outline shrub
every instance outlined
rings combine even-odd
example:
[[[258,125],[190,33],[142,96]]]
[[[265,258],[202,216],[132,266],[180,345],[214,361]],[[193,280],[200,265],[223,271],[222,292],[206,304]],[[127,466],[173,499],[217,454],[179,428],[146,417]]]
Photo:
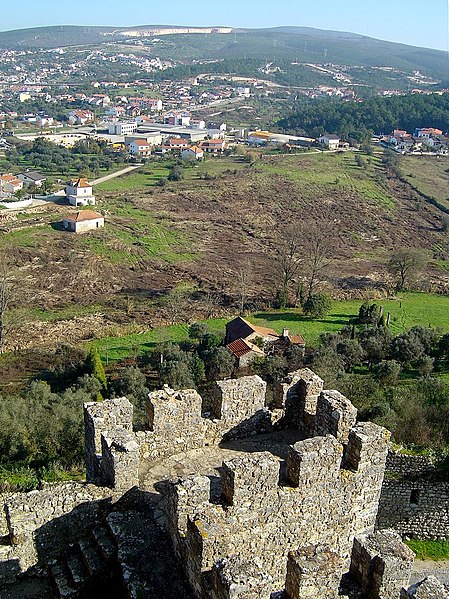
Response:
[[[328,314],[331,309],[332,305],[330,298],[323,294],[314,294],[309,297],[304,304],[303,307],[304,314],[312,318],[322,318]]]

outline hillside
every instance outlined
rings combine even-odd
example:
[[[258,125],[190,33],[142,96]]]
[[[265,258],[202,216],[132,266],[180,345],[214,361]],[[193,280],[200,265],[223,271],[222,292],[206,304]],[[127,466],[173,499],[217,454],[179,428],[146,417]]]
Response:
[[[140,38],[138,42],[147,45],[155,55],[184,62],[189,60],[210,58],[231,59],[286,60],[302,63],[328,63],[358,67],[389,67],[410,73],[418,70],[427,75],[447,81],[447,56],[445,52],[387,42],[355,34],[298,27],[281,27],[270,29],[239,29],[230,34],[188,34],[163,36],[154,44],[152,37]],[[52,48],[76,45],[96,45],[115,41],[128,44],[135,49],[134,38],[125,37],[121,32],[138,31],[142,26],[134,28],[59,26],[0,32],[0,48]]]
[[[102,27],[68,26],[65,25],[61,26],[54,26],[30,28],[0,32],[0,48],[11,49],[37,49],[41,48],[46,49],[79,45],[86,45],[102,43],[105,37],[100,34],[114,31],[114,27]]]
[[[4,251],[14,248],[13,260],[17,269],[21,294],[18,303],[21,323],[42,318],[41,312],[28,306],[35,305],[46,309],[43,325],[25,325],[17,343],[26,345],[48,341],[48,335],[61,341],[68,333],[73,340],[86,338],[93,333],[136,322],[141,326],[158,324],[167,318],[167,310],[161,312],[161,298],[170,289],[182,284],[195,292],[195,300],[186,311],[192,318],[230,309],[239,293],[240,272],[250,263],[251,279],[247,284],[251,305],[263,307],[273,300],[274,280],[279,276],[274,259],[278,247],[290,230],[305,231],[316,223],[321,228],[323,237],[331,240],[333,257],[323,288],[342,297],[365,297],[365,293],[385,295],[386,265],[393,248],[411,245],[429,251],[431,258],[433,247],[439,247],[439,253],[426,274],[426,284],[436,290],[448,289],[447,255],[448,239],[442,228],[442,213],[434,206],[417,202],[403,184],[385,178],[380,162],[376,157],[365,169],[355,165],[353,153],[344,155],[316,154],[267,157],[251,166],[238,158],[206,161],[197,168],[186,169],[184,181],[158,186],[158,180],[168,172],[163,167],[150,164],[141,171],[97,186],[98,208],[106,214],[106,229],[79,236],[63,232],[57,224],[68,211],[67,206],[50,204],[3,226],[0,249]],[[71,326],[57,323],[61,319],[79,317]]]

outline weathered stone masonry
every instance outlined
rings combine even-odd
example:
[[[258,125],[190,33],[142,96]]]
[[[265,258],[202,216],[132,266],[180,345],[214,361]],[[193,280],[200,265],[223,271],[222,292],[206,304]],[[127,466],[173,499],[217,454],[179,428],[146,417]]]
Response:
[[[160,524],[169,536],[196,597],[216,599],[268,599],[271,593],[284,591],[289,599],[336,599],[346,573],[350,591],[340,591],[355,599],[397,599],[401,596],[428,599],[447,596],[441,584],[432,580],[406,591],[414,557],[394,532],[374,531],[389,442],[388,431],[371,423],[356,423],[357,411],[338,391],[325,391],[321,379],[307,369],[292,373],[276,390],[270,411],[265,406],[266,385],[258,376],[218,382],[213,394],[212,413],[206,419],[202,414],[202,399],[194,390],[174,391],[168,388],[149,394],[149,431],[132,432],[132,405],[124,398],[85,405],[86,465],[89,484],[46,490],[3,498],[6,518],[0,521],[0,530],[9,537],[11,555],[22,555],[21,570],[36,562],[45,563],[47,547],[64,538],[54,524],[70,524],[78,508],[93,506],[86,521],[101,520],[102,501],[121,501],[118,516],[126,507],[122,500],[130,490],[143,484],[147,472],[157,469],[166,461],[202,448],[203,454],[220,455],[219,447],[224,441],[228,457],[216,464],[215,474],[188,476],[153,486],[150,497],[162,492],[156,508],[165,515]],[[289,430],[297,440],[282,448],[283,430]],[[124,576],[123,583],[132,598],[139,587],[134,577],[132,589]],[[253,439],[251,447],[233,443],[238,437]],[[70,532],[75,536],[80,533],[81,523]],[[152,511],[151,502],[142,505]]]
[[[436,540],[449,539],[449,483],[436,479],[437,472],[435,467],[427,456],[412,456],[390,452],[387,461],[387,476],[383,484],[377,521],[377,528],[392,528],[403,536],[425,539]]]

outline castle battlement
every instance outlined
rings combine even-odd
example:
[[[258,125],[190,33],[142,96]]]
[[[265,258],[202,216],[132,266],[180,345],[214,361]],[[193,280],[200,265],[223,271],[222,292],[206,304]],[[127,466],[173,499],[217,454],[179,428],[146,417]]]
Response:
[[[194,390],[175,391],[167,387],[148,395],[148,431],[132,431],[133,407],[125,397],[84,405],[86,462],[87,483],[64,502],[62,488],[52,493],[19,494],[4,499],[5,518],[0,524],[11,540],[11,551],[25,555],[26,566],[44,560],[44,552],[30,549],[42,530],[46,544],[54,543],[51,510],[56,500],[55,515],[68,526],[84,500],[93,512],[84,507],[78,512],[98,519],[105,500],[120,501],[119,514],[127,507],[127,497],[134,488],[142,489],[142,514],[146,510],[158,522],[173,548],[173,561],[179,560],[195,596],[201,599],[267,599],[273,594],[284,592],[289,599],[336,599],[346,573],[361,599],[398,599],[402,591],[404,597],[430,597],[425,588],[436,589],[434,580],[410,593],[400,589],[407,586],[414,557],[394,532],[374,531],[389,445],[390,432],[372,423],[357,422],[357,409],[338,391],[324,389],[323,381],[308,368],[290,374],[276,387],[271,407],[266,407],[266,383],[258,376],[216,382],[209,403],[210,413],[204,413],[205,400]]]

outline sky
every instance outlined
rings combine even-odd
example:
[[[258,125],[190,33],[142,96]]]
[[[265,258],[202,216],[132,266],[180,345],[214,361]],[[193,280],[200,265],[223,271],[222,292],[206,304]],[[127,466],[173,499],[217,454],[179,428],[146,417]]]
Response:
[[[303,26],[352,32],[387,40],[449,51],[448,31],[449,27],[448,6],[449,0],[275,0],[158,0],[78,0],[74,3],[57,0],[17,0],[8,11],[3,9],[0,30],[6,30],[51,25],[86,25],[123,26],[165,24],[199,26],[218,25],[251,28],[288,25]]]

